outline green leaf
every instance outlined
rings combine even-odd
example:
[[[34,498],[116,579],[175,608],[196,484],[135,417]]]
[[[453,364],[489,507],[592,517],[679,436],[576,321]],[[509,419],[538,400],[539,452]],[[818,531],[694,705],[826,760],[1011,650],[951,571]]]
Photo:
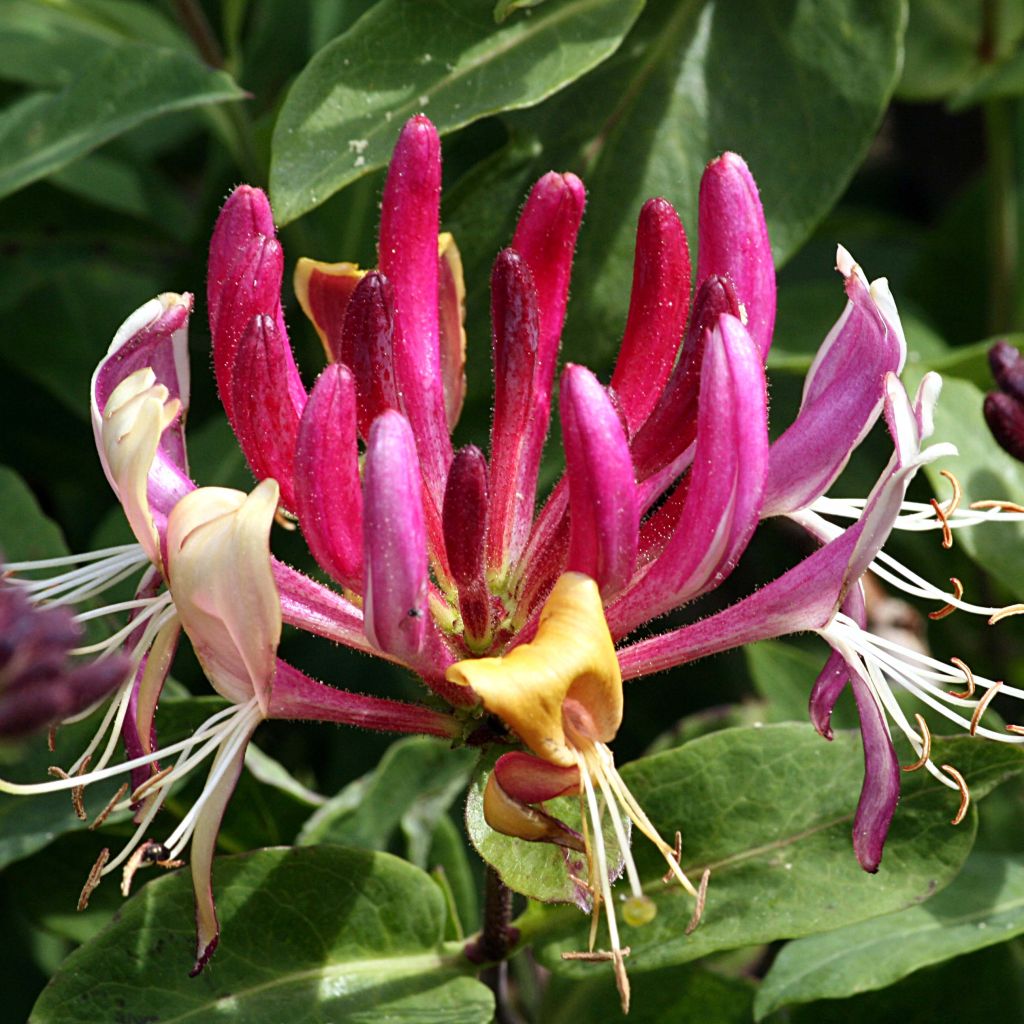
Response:
[[[43,513],[33,493],[17,473],[6,467],[0,465],[0,506],[3,510],[3,515],[0,519],[0,556],[5,561],[27,561],[68,555],[68,549],[58,526]]]
[[[424,110],[443,134],[495,112],[535,105],[603,60],[617,48],[642,7],[642,0],[551,0],[540,12],[496,26],[487,5],[479,0],[421,0],[413,5],[398,0],[382,0],[345,33],[322,49],[300,74],[285,100],[274,131],[270,183],[276,220],[283,225],[314,208],[345,185],[388,161],[397,133],[408,116]]]
[[[0,115],[0,197],[10,193],[61,168],[109,140],[150,119],[172,111],[240,99],[245,95],[226,73],[208,69],[191,56],[178,50],[128,42],[97,58],[59,93],[35,93],[13,104]]]
[[[538,6],[547,0],[496,0],[493,14],[495,22],[499,24],[507,19],[511,15],[518,10],[527,9]]]
[[[627,311],[637,215],[645,199],[662,194],[676,205],[692,237],[696,234],[698,185],[705,164],[726,148],[744,156],[759,186],[777,265],[791,255],[839,196],[868,149],[895,84],[900,56],[905,6],[891,0],[795,0],[782,12],[775,0],[651,0],[621,49],[598,69],[548,104],[531,124],[546,146],[537,172],[557,166],[583,173],[591,197],[578,251],[564,356],[593,365],[611,361]]]
[[[530,842],[493,831],[484,818],[483,799],[487,782],[495,760],[505,751],[495,751],[482,759],[467,796],[465,818],[468,835],[473,846],[485,862],[495,869],[506,886],[532,899],[548,903],[578,903],[586,899],[582,885],[587,879],[586,859],[583,854],[544,842]],[[547,812],[576,831],[581,833],[580,799],[568,796],[545,802],[544,807]],[[604,815],[603,829],[609,865],[620,864],[622,859],[609,817]]]
[[[633,986],[628,1024],[750,1024],[753,987],[750,983],[720,976],[710,971],[687,965],[645,973]],[[541,1024],[577,1024],[581,1021],[599,1021],[612,1019],[610,1009],[619,1002],[612,973],[608,971],[591,980],[569,979],[555,975],[547,989],[540,1017]]]
[[[1020,979],[1021,950],[1019,942],[1006,944],[966,956],[955,963],[925,968],[891,987],[842,1000],[828,1000],[794,1008],[772,1018],[773,1023],[784,1021],[794,1024],[878,1024],[891,1021],[903,1024],[935,1024],[939,1022],[983,1022],[987,1024],[1018,1024],[1024,1017],[1024,993]]]
[[[989,61],[998,61],[1012,52],[1024,29],[1024,11],[1016,0],[910,0],[904,68],[897,92],[901,99],[917,101],[941,100],[951,96],[975,78]],[[983,54],[982,38],[985,30],[986,6],[990,9],[994,24],[999,26],[998,36],[988,42],[990,53]]]
[[[938,459],[924,468],[936,495],[947,495],[950,485],[941,475],[942,470],[953,472],[963,487],[963,507],[975,501],[998,499],[1020,502],[1024,499],[1024,466],[1001,449],[992,438],[982,413],[983,394],[973,383],[947,376],[935,412],[935,429],[932,441],[952,441],[959,450],[959,457]],[[955,531],[955,543],[963,548],[974,561],[1006,585],[1017,599],[1024,598],[1024,523],[984,523],[974,527]]]
[[[976,818],[954,829],[948,823],[957,807],[957,796],[922,772],[903,779],[903,792],[878,874],[862,872],[851,850],[850,830],[864,770],[859,735],[843,732],[828,744],[807,725],[781,724],[716,733],[678,749],[629,764],[621,774],[662,835],[683,832],[683,867],[693,880],[707,867],[712,870],[705,911],[699,927],[688,937],[684,933],[694,902],[677,887],[661,884],[664,863],[651,844],[638,836],[632,845],[646,890],[658,905],[658,916],[642,929],[620,923],[623,943],[632,947],[630,971],[642,971],[695,959],[714,951],[826,931],[912,906],[946,885],[956,874],[973,846]],[[955,764],[967,779],[976,800],[1003,780],[1024,770],[1024,752],[1003,744],[985,744],[965,736],[936,744],[935,759]],[[536,935],[544,964],[580,977],[593,965],[560,961],[561,951],[586,947],[588,921],[565,911],[540,908],[522,920],[527,939]]]
[[[429,848],[438,822],[464,788],[476,758],[476,753],[466,748],[454,749],[442,741],[426,737],[411,737],[394,743],[373,771],[345,787],[340,793],[326,802],[308,821],[297,838],[300,845],[333,843],[367,849],[386,849],[394,832],[401,826],[409,859],[418,866],[426,867]]]
[[[129,41],[188,49],[188,41],[159,11],[150,6],[128,0],[65,0],[59,4],[37,0],[6,0],[0,11],[0,78],[46,88],[58,88],[67,85],[101,56]]]
[[[475,969],[461,954],[461,947],[442,945],[445,910],[441,892],[425,873],[388,855],[328,846],[257,852],[218,860],[213,874],[222,934],[212,964],[197,978],[188,978],[195,945],[192,885],[187,871],[156,879],[135,896],[111,926],[70,956],[35,1006],[30,1024],[86,1024],[118,1020],[210,1020],[256,1024],[395,1021],[487,1024],[494,1004],[490,990],[466,974]]]
[[[762,983],[755,1001],[756,1020],[782,1006],[826,998],[839,998],[887,986],[922,967],[1011,939],[1024,932],[1024,858],[975,853],[970,857],[959,875],[946,889],[922,905],[822,935],[790,942],[783,948]]]

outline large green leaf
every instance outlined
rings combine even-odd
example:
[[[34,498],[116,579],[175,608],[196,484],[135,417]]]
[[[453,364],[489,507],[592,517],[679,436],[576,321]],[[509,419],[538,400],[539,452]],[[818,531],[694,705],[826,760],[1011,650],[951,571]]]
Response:
[[[188,978],[195,944],[191,879],[186,871],[156,879],[135,896],[112,925],[70,957],[41,996],[30,1019],[33,1024],[83,1024],[119,1020],[243,1022],[249,1024],[394,1021],[484,1024],[492,1018],[493,1000],[490,991],[467,974],[473,969],[457,945],[443,945],[444,901],[438,888],[423,871],[388,855],[326,846],[319,848],[274,849],[217,860],[214,881],[222,933],[213,961],[198,978]]]
[[[917,101],[948,99],[993,64],[997,64],[1012,52],[1024,29],[1024,11],[1017,0],[910,0],[905,62],[898,90],[899,98]],[[999,26],[998,34],[985,39],[987,16],[991,18],[991,24]]]
[[[710,971],[687,965],[647,973],[633,985],[628,1024],[750,1024],[753,989],[750,983],[720,976]],[[613,1019],[610,1008],[616,1006],[618,998],[612,973],[608,971],[588,981],[554,976],[546,992],[540,1018],[541,1024],[577,1024],[581,1021],[601,1021]]]
[[[188,41],[182,33],[169,23],[161,11],[149,5],[131,0],[63,0],[59,3],[36,0],[6,0],[0,10],[0,78],[46,88],[62,87],[70,83],[102,55],[130,41],[187,49]]]
[[[387,162],[399,128],[409,116],[424,110],[443,134],[492,113],[534,105],[596,65],[617,48],[642,7],[642,0],[553,0],[527,17],[514,17],[497,26],[487,5],[479,0],[382,0],[349,30],[322,49],[300,74],[285,100],[274,131],[270,183],[277,222],[286,223],[320,204],[344,185]]]
[[[0,522],[0,557],[5,561],[26,561],[63,556],[69,553],[59,527],[42,512],[34,495],[18,474],[7,467],[0,466],[0,509],[4,510]]]
[[[476,753],[465,748],[454,750],[442,741],[426,737],[412,737],[395,742],[373,771],[352,783],[323,805],[308,821],[299,835],[298,842],[303,845],[333,843],[368,849],[386,849],[394,832],[400,827],[404,836],[408,858],[419,866],[425,867],[432,837],[439,821],[465,786],[476,759]]]
[[[935,1024],[941,1022],[1000,1024],[1018,1024],[1024,1017],[1024,994],[1020,979],[1021,948],[1019,943],[1008,943],[963,957],[954,964],[943,964],[923,969],[888,988],[840,1000],[824,1000],[782,1011],[770,1018],[773,1024],[878,1024],[898,1021],[902,1024]]]
[[[976,825],[974,818],[953,829],[948,823],[957,805],[957,796],[922,772],[904,778],[902,795],[879,872],[872,876],[860,870],[850,846],[850,829],[864,770],[858,735],[841,732],[830,745],[808,726],[784,724],[724,731],[627,766],[621,774],[663,835],[682,830],[683,864],[691,878],[712,869],[702,924],[688,937],[684,932],[694,904],[679,888],[662,885],[663,862],[641,836],[632,844],[646,889],[659,906],[654,922],[638,929],[620,923],[623,943],[632,947],[630,970],[645,970],[690,960],[713,951],[824,931],[909,907],[945,886],[955,876],[971,849]],[[976,800],[1005,778],[1024,770],[1024,751],[963,737],[936,745],[934,756],[957,766],[968,779]],[[586,947],[587,920],[564,911],[538,907],[522,921],[527,937],[537,933],[542,961],[576,976],[593,966],[560,960],[561,951]]]
[[[33,93],[8,107],[0,117],[0,196],[4,196],[55,171],[137,125],[168,112],[240,99],[245,95],[226,73],[209,69],[187,53],[174,49],[136,43],[127,43],[101,54],[57,93]]]
[[[832,932],[788,943],[777,957],[758,991],[755,1004],[757,1020],[783,1005],[825,998],[840,998],[890,985],[919,968],[1008,940],[1024,932],[1024,858],[976,853],[969,858],[959,876],[944,891],[922,905]]]

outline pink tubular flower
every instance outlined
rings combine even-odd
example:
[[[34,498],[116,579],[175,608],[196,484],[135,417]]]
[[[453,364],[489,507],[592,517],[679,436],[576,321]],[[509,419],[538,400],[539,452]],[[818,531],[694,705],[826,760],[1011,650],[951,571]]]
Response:
[[[867,773],[853,839],[862,865],[876,869],[899,787],[887,714],[907,733],[923,767],[960,789],[928,756],[926,727],[911,729],[889,691],[893,681],[936,704],[937,681],[958,674],[937,662],[921,665],[864,630],[860,577],[869,568],[920,596],[993,615],[918,578],[881,551],[891,528],[949,530],[1013,512],[921,509],[902,500],[915,470],[952,446],[924,447],[939,386],[930,376],[912,403],[897,378],[906,354],[901,325],[884,279],[870,284],[844,249],[836,259],[849,302],[808,372],[801,409],[794,422],[770,445],[764,364],[775,318],[775,274],[758,191],[743,160],[729,152],[710,163],[700,186],[696,287],[685,232],[671,204],[654,198],[640,211],[631,298],[620,354],[607,387],[582,365],[565,366],[557,383],[566,472],[536,512],[538,471],[550,417],[574,251],[586,197],[575,175],[548,173],[536,183],[492,272],[492,356],[495,386],[489,453],[450,442],[465,392],[464,287],[458,249],[440,227],[441,144],[429,120],[415,116],[400,132],[383,195],[378,269],[299,260],[295,292],[323,342],[328,364],[307,393],[291,352],[279,294],[284,264],[268,201],[260,190],[241,186],[225,202],[210,245],[208,309],[219,395],[258,485],[250,495],[193,485],[185,461],[183,422],[189,394],[184,336],[192,298],[163,295],[129,317],[93,379],[93,417],[101,459],[139,542],[69,572],[61,594],[72,601],[145,566],[130,622],[107,646],[127,645],[133,661],[103,727],[124,735],[128,761],[110,768],[111,743],[97,768],[65,783],[0,789],[35,792],[131,770],[140,830],[121,858],[147,852],[137,844],[175,778],[216,749],[209,781],[196,807],[160,848],[161,862],[174,862],[191,835],[199,928],[198,970],[217,942],[209,875],[216,832],[251,733],[264,718],[307,718],[466,739],[489,712],[528,748],[499,759],[486,785],[485,814],[493,829],[528,840],[552,842],[585,854],[588,877],[578,879],[581,904],[606,909],[610,953],[624,1007],[630,998],[609,884],[616,869],[601,830],[609,819],[632,891],[623,912],[636,925],[654,915],[629,850],[629,822],[653,842],[695,904],[694,927],[703,908],[708,875],[695,886],[620,778],[609,748],[623,717],[622,682],[746,642],[803,630],[817,631],[835,650],[812,696],[812,719],[825,735],[837,692],[851,677],[862,718]],[[450,711],[350,694],[311,680],[276,657],[281,627],[294,627],[406,666]],[[763,519],[789,516],[822,545],[790,571],[721,613],[661,635],[635,641],[637,627],[714,590],[732,572]],[[182,628],[214,686],[230,703],[189,741],[159,750],[153,728],[155,704]],[[823,496],[883,409],[896,450],[867,501],[836,501]],[[273,558],[268,540],[275,513],[296,519],[313,556],[338,589],[322,585]],[[544,811],[545,800],[578,792],[589,822],[580,833]],[[156,761],[181,751],[171,774],[156,773]],[[845,531],[825,517],[854,519]]]

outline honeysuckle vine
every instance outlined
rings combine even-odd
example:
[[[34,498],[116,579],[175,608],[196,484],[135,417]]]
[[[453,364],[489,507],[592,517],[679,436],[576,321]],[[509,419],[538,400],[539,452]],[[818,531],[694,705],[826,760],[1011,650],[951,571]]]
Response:
[[[41,606],[82,605],[129,576],[139,579],[134,600],[78,612],[78,621],[128,612],[126,624],[82,653],[119,669],[78,677],[82,697],[65,706],[40,695],[40,722],[114,692],[93,742],[54,782],[0,783],[3,793],[81,792],[103,778],[131,776],[101,815],[131,808],[137,830],[117,856],[103,850],[82,896],[119,866],[127,884],[143,862],[175,867],[188,849],[196,896],[198,972],[218,943],[211,872],[217,832],[253,733],[265,718],[312,719],[477,743],[501,737],[526,746],[499,758],[486,784],[484,810],[491,828],[522,840],[554,843],[583,855],[586,871],[574,880],[578,904],[594,914],[588,956],[612,961],[624,1010],[630,994],[610,884],[624,868],[631,892],[622,913],[637,926],[654,916],[630,852],[630,823],[656,845],[694,906],[692,927],[715,906],[706,871],[695,883],[680,867],[681,845],[667,842],[619,777],[610,748],[623,717],[623,683],[742,644],[796,632],[815,631],[833,649],[809,699],[812,722],[825,737],[838,692],[850,681],[860,716],[866,772],[853,830],[855,855],[867,870],[877,870],[900,786],[890,721],[907,737],[915,763],[961,794],[957,820],[965,814],[970,789],[954,765],[934,765],[925,718],[911,726],[893,692],[901,688],[975,735],[1018,743],[1024,736],[979,724],[991,697],[1024,692],[868,633],[861,579],[868,570],[918,598],[997,619],[1013,609],[981,607],[920,577],[882,549],[892,529],[952,531],[1023,514],[1009,503],[970,509],[904,500],[917,469],[956,450],[948,442],[926,446],[941,381],[929,373],[912,399],[899,379],[907,351],[899,314],[884,278],[871,282],[841,246],[836,259],[848,302],[808,371],[800,411],[773,443],[769,441],[765,362],[774,329],[776,294],[771,249],[756,186],[742,158],[728,152],[709,164],[701,181],[695,269],[680,219],[667,199],[651,199],[639,213],[631,300],[619,354],[607,386],[583,365],[556,366],[586,191],[574,174],[548,173],[535,184],[491,276],[493,404],[489,451],[452,445],[465,391],[464,283],[456,241],[440,230],[441,153],[434,125],[420,115],[400,132],[382,197],[377,269],[300,259],[294,291],[325,346],[327,365],[308,388],[293,358],[282,302],[284,256],[265,194],[242,185],[224,203],[210,246],[206,303],[220,400],[257,483],[251,494],[192,482],[186,456],[188,294],[164,294],[140,307],[120,328],[92,380],[92,420],[102,464],[137,542],[49,563],[7,563],[5,589]],[[356,694],[312,679],[276,656],[283,627],[297,628],[408,668],[423,682],[424,703],[404,703]],[[761,523],[780,516],[800,525],[817,549],[739,602],[687,625],[641,638],[640,627],[715,590],[733,571]],[[157,703],[183,630],[224,707],[185,740],[161,746],[156,735]],[[892,437],[893,455],[866,499],[838,500],[825,494],[880,415]],[[208,780],[192,808],[162,841],[146,839],[174,782],[211,757]],[[298,526],[330,587],[282,563],[270,553],[273,525]],[[565,472],[537,511],[537,484],[556,383]],[[546,811],[545,801],[570,793],[580,797],[581,830]],[[597,949],[603,908],[609,949]]]

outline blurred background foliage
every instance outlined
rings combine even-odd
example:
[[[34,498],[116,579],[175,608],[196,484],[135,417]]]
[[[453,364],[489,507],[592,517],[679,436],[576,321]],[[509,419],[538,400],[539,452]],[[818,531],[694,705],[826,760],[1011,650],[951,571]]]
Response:
[[[992,385],[983,353],[996,336],[1024,344],[1024,282],[1018,250],[1024,206],[1024,4],[1017,0],[465,0],[5,0],[0,7],[0,396],[0,542],[12,559],[103,546],[128,536],[93,451],[87,382],[116,328],[130,311],[159,291],[195,291],[189,454],[198,483],[248,487],[252,481],[215,398],[204,305],[205,251],[220,202],[243,180],[270,190],[290,271],[300,255],[373,265],[382,170],[403,120],[424,110],[445,136],[443,223],[461,246],[468,285],[469,397],[456,440],[486,442],[489,411],[488,275],[531,182],[548,169],[577,171],[589,187],[562,355],[608,375],[624,321],[632,272],[632,233],[642,200],[659,193],[677,205],[696,245],[696,192],[703,164],[727,147],[744,155],[760,185],[779,272],[779,318],[770,360],[773,431],[790,422],[810,358],[844,304],[833,256],[840,240],[872,276],[888,276],[910,338],[909,378],[935,367],[950,377],[936,434],[970,453],[956,472],[991,496],[1024,502],[1024,472],[985,433],[979,403]],[[953,853],[944,823],[942,865],[926,860],[933,832],[893,837],[923,874],[907,889],[894,880],[905,856],[890,849],[878,879],[889,896],[866,910],[844,822],[828,855],[807,856],[800,923],[772,924],[773,882],[751,869],[749,933],[711,940],[700,964],[670,940],[654,974],[634,962],[635,1020],[648,1021],[1021,1020],[1024,865],[1019,826],[1024,790],[1013,778],[992,795]],[[224,853],[297,842],[390,851],[435,874],[449,940],[478,928],[479,861],[466,846],[461,807],[474,759],[436,746],[330,727],[268,723],[220,837]],[[116,1001],[76,1009],[76,988],[109,969],[144,907],[167,918],[186,892],[173,878],[143,888],[113,932],[101,932],[121,903],[114,885],[98,891],[87,915],[73,913],[78,888],[100,845],[58,801],[38,811],[5,797],[0,802],[0,902],[8,934],[0,970],[7,1019],[23,1019],[53,972],[64,986],[39,1003],[33,1021],[114,1020]],[[622,762],[736,725],[734,747],[751,739],[755,723],[805,722],[806,693],[825,655],[821,643],[797,640],[724,656],[632,686],[616,750]],[[873,627],[984,668],[992,678],[1024,679],[1019,619],[994,629],[954,616],[932,626],[923,609],[876,592],[871,599]],[[989,604],[1022,599],[1024,545],[1019,529],[1004,527],[944,554],[933,537],[896,538],[894,553],[936,581],[955,574]],[[611,976],[571,977],[547,954],[510,965],[511,1002],[529,1019],[551,1022],[609,1015]],[[303,636],[287,635],[282,655],[319,678],[357,691],[414,697],[418,686],[395,669]],[[826,744],[779,724],[809,760],[774,778],[795,789],[788,814],[816,795],[820,770],[859,786],[857,744]],[[796,535],[771,526],[711,602],[676,614],[679,622],[740,596],[796,559]],[[441,971],[443,995],[401,990],[383,1004],[439,1020],[489,1020],[491,1005],[475,981]],[[169,740],[197,724],[210,697],[197,666],[183,654],[162,711]],[[865,494],[887,459],[888,439],[876,430],[832,492]],[[323,354],[286,281],[286,316],[307,383],[319,373]],[[40,776],[46,754],[36,744],[0,751],[0,765]],[[746,782],[709,745],[701,746],[724,791]],[[159,1013],[195,998],[179,963],[165,982],[175,990]],[[531,909],[523,928],[556,945],[560,924]],[[329,851],[309,871],[359,867],[361,854]],[[995,780],[1020,774],[1019,763],[991,761],[975,768]],[[281,1019],[252,1008],[221,1008],[223,1020]],[[280,555],[309,569],[297,539],[282,537]],[[326,996],[292,1013],[292,1021],[321,1019]],[[231,906],[231,882],[258,862],[218,870]],[[918,496],[945,495],[938,477],[917,482]],[[682,773],[676,799],[684,817],[691,783]],[[78,946],[77,984],[60,963]],[[255,932],[248,955],[275,957]],[[387,866],[395,893],[414,882]],[[949,815],[941,793],[932,795],[932,815]],[[855,726],[851,708],[840,705],[838,725]],[[170,803],[172,813],[188,806],[187,788]],[[559,470],[554,444],[544,478]],[[113,822],[110,842],[129,826]]]

